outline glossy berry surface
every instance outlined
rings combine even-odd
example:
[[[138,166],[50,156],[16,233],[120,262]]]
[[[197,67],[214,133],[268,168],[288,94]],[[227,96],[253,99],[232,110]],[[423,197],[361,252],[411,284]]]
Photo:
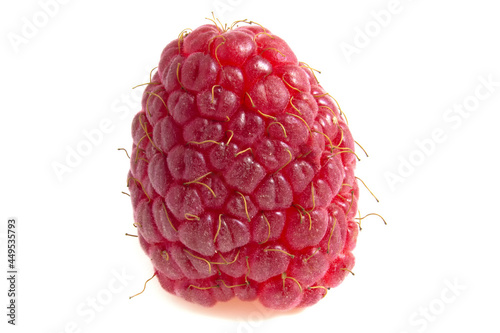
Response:
[[[235,298],[248,301],[257,299],[266,307],[283,310],[312,305],[324,297],[329,289],[339,285],[354,265],[353,249],[359,232],[354,217],[357,211],[358,187],[354,173],[356,162],[352,135],[335,101],[319,84],[311,68],[298,60],[286,42],[259,25],[240,23],[238,27],[223,29],[215,25],[204,25],[190,32],[184,31],[163,49],[158,68],[143,92],[142,110],[135,117],[132,124],[133,147],[128,182],[139,239],[143,249],[151,259],[158,279],[164,289],[189,301],[207,306]]]

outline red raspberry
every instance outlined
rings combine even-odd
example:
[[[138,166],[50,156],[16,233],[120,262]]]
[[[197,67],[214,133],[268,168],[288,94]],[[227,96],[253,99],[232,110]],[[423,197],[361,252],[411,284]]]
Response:
[[[189,301],[207,306],[236,297],[248,301],[258,298],[265,307],[285,310],[314,304],[326,294],[328,289],[339,285],[354,264],[353,250],[358,232],[354,217],[357,210],[358,188],[354,175],[355,159],[353,139],[335,101],[319,84],[310,67],[299,61],[285,42],[265,28],[253,25],[224,29],[214,25],[204,25],[189,33],[183,32],[163,50],[158,68],[144,92],[141,111],[135,117],[132,125],[133,147],[128,180],[140,244],[152,261],[156,275],[164,289]]]

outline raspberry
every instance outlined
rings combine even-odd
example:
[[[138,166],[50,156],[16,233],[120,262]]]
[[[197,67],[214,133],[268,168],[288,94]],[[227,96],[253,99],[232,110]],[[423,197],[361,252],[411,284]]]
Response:
[[[141,109],[132,122],[133,147],[128,182],[140,244],[152,261],[156,276],[164,290],[207,307],[236,297],[247,302],[257,299],[266,307],[283,310],[312,305],[325,296],[328,289],[339,285],[354,265],[353,251],[359,228],[354,221],[359,191],[354,172],[355,164],[354,141],[336,101],[319,85],[312,68],[298,60],[286,42],[260,25],[221,27],[215,24],[202,26],[189,33],[184,31],[163,50],[157,71],[146,86]]]

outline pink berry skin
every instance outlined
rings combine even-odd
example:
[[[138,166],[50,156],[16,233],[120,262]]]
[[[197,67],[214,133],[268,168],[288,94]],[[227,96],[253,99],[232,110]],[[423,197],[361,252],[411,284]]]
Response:
[[[354,265],[354,251],[359,227],[355,220],[359,190],[354,173],[356,161],[352,136],[335,100],[320,86],[311,68],[298,60],[286,42],[262,26],[241,24],[225,30],[215,25],[203,25],[168,44],[161,54],[158,69],[145,88],[141,111],[137,113],[132,123],[133,144],[128,182],[140,244],[151,260],[157,279],[165,290],[190,302],[210,306],[236,298],[245,301],[259,300],[265,307],[282,310],[311,306],[323,298],[329,289],[339,285]]]

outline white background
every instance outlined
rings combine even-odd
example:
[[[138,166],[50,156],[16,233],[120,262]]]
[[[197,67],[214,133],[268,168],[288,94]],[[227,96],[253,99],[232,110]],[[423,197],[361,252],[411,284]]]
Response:
[[[203,1],[43,1],[2,2],[0,7],[1,39],[0,85],[1,123],[0,266],[6,271],[6,220],[12,216],[19,218],[18,237],[18,326],[6,325],[7,283],[3,277],[0,284],[1,324],[2,332],[73,332],[277,332],[331,331],[340,332],[498,332],[499,297],[499,187],[500,59],[498,7],[490,0],[458,1],[403,0],[321,1],[217,0]],[[128,297],[140,291],[154,271],[134,238],[123,235],[134,232],[131,205],[125,194],[128,159],[120,147],[131,149],[130,121],[140,107],[134,85],[146,82],[149,70],[156,66],[163,47],[183,30],[204,24],[213,9],[224,23],[245,18],[259,22],[288,42],[300,60],[322,71],[319,82],[340,102],[354,135],[371,156],[359,162],[357,172],[381,200],[379,204],[361,188],[361,214],[380,213],[389,225],[374,215],[364,219],[355,254],[357,260],[353,275],[315,306],[283,315],[265,311],[255,304],[228,303],[207,310],[167,295],[153,279],[143,294],[129,301]],[[69,149],[81,148],[87,139],[84,133],[107,130],[59,180],[53,163],[66,164]],[[435,131],[441,132],[441,142],[429,143]],[[348,45],[357,53],[345,54]],[[40,5],[48,2],[59,4],[51,7]],[[494,82],[485,86],[481,79]]]

